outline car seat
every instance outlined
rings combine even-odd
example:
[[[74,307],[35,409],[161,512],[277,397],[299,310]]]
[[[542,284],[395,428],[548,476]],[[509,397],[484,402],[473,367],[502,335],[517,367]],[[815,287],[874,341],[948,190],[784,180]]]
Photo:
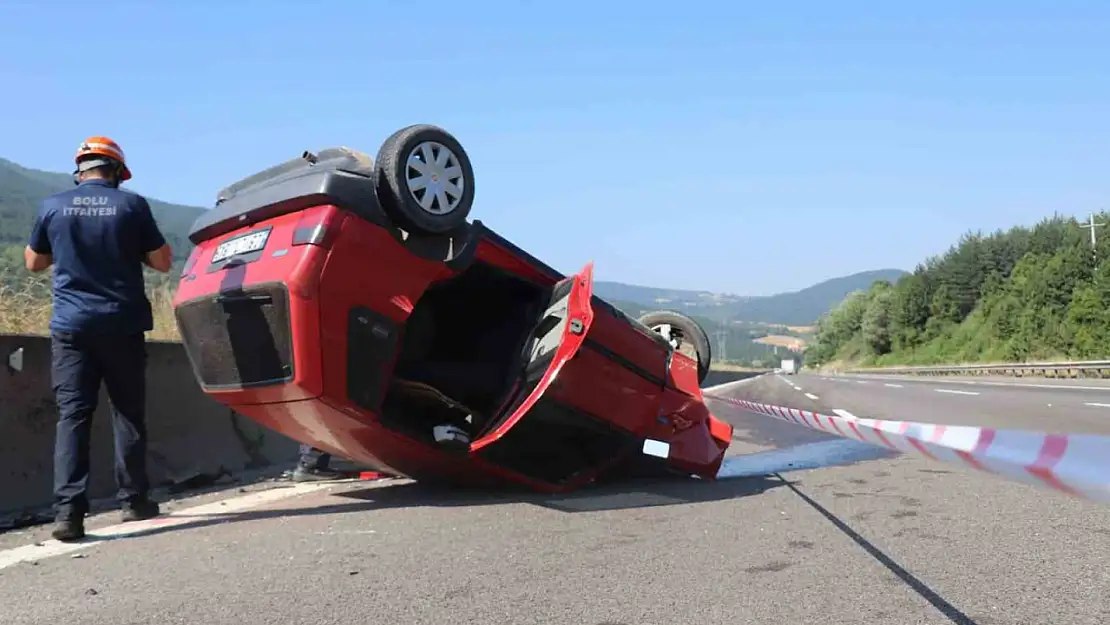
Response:
[[[449,360],[432,357],[432,350],[435,345],[436,325],[434,314],[429,307],[418,304],[413,310],[405,326],[404,340],[395,371],[395,377],[404,381],[422,383],[435,389],[454,402],[467,406],[473,406],[476,411],[488,410],[488,397],[500,391],[501,377],[497,363],[462,358]]]

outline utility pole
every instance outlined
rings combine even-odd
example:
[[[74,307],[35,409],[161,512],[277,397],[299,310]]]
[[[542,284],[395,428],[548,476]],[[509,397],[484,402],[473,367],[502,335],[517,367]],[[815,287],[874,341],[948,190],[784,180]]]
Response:
[[[727,362],[727,338],[729,333],[727,329],[720,329],[715,332],[715,336],[718,341],[718,350],[720,354],[720,360],[723,362]]]
[[[1090,231],[1090,239],[1092,251],[1097,260],[1096,242],[1097,244],[1096,231],[1097,227],[1104,225],[1104,223],[1099,222],[1095,222],[1095,217],[1093,212],[1090,213],[1089,222],[1086,224],[1081,224],[1081,228],[1088,228]]]

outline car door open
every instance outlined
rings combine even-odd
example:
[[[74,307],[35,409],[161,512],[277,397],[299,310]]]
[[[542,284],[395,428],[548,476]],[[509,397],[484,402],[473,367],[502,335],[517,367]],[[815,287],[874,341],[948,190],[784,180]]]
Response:
[[[471,444],[471,451],[477,451],[498,441],[524,417],[556,379],[561,369],[579,350],[593,321],[593,311],[591,306],[593,265],[591,261],[577,274],[561,280],[552,289],[547,305],[533,331],[524,344],[519,382],[515,396],[496,418],[494,426]]]

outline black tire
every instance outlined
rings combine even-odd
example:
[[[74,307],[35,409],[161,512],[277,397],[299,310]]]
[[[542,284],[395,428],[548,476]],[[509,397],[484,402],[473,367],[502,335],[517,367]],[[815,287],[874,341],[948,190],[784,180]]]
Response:
[[[672,327],[672,335],[677,333],[681,342],[692,344],[697,356],[699,385],[704,381],[709,372],[712,361],[711,345],[707,333],[695,320],[681,313],[674,311],[655,311],[644,314],[637,320],[651,329],[666,324]]]
[[[375,160],[378,198],[387,214],[402,228],[416,234],[442,234],[458,229],[465,224],[472,208],[475,195],[474,174],[470,159],[458,140],[444,129],[431,125],[422,124],[409,126],[394,133],[383,142]],[[457,205],[447,213],[439,214],[422,207],[414,192],[410,190],[408,159],[410,154],[425,144],[435,144],[448,150],[454,157],[453,161],[460,169],[460,175],[449,180],[455,183],[462,182],[462,194],[456,198],[445,194],[448,201],[457,200]],[[433,208],[439,205],[439,200],[433,199]],[[434,146],[430,146],[433,151],[439,149]],[[418,174],[414,168],[411,173]]]

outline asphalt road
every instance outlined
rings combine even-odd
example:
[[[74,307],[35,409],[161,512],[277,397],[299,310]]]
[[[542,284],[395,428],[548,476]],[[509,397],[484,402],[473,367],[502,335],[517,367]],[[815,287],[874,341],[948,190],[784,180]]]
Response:
[[[0,568],[0,622],[10,625],[38,623],[125,624],[411,623],[554,624],[856,624],[976,623],[981,625],[1096,624],[1110,623],[1110,508],[908,456],[874,455],[856,463],[711,483],[641,483],[554,498],[436,492],[404,482],[377,485],[341,484],[212,519],[182,515],[180,525],[107,541],[77,552]],[[897,388],[791,377],[801,391],[776,376],[767,376],[720,391],[752,400],[827,412],[842,400],[859,412],[897,407]],[[713,403],[714,410],[737,426],[732,462],[742,465],[769,451],[809,458],[839,439]],[[948,401],[936,414],[981,401],[987,395],[943,397],[926,386],[905,392],[906,417],[929,415],[925,402]],[[46,527],[0,536],[0,563],[6,549],[43,539]],[[880,400],[868,407],[870,388]],[[968,407],[963,413],[992,419]]]
[[[831,376],[800,375],[776,377],[780,382],[801,387],[796,393],[814,395],[831,408],[845,410],[859,417],[931,422],[945,424],[985,426],[1043,431],[1110,435],[1110,382],[1099,380],[1021,380],[1001,378],[931,378],[907,376]]]

